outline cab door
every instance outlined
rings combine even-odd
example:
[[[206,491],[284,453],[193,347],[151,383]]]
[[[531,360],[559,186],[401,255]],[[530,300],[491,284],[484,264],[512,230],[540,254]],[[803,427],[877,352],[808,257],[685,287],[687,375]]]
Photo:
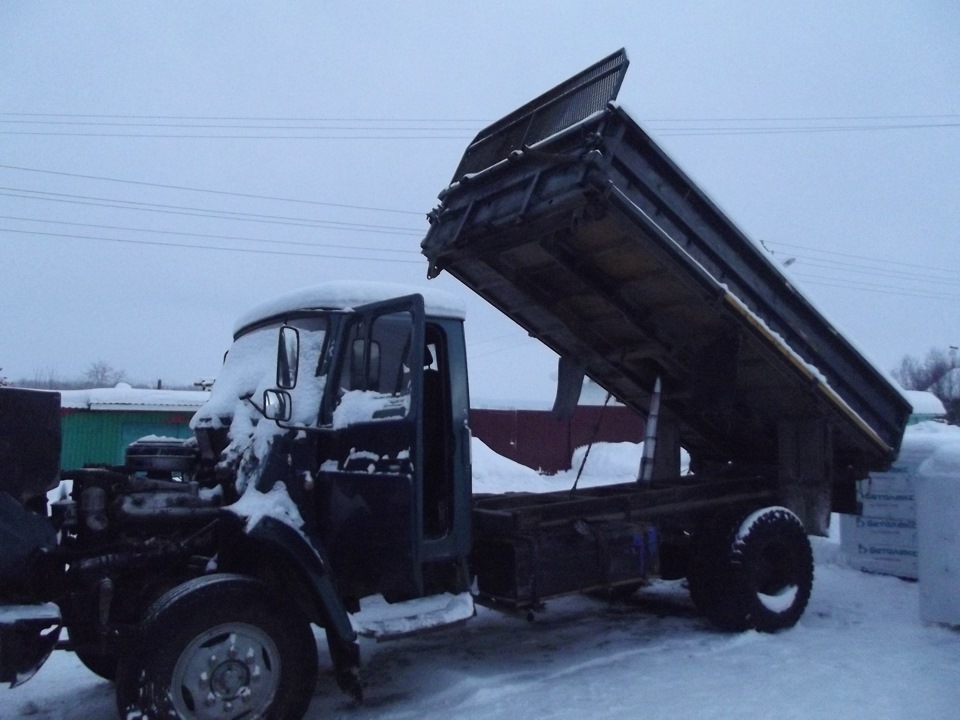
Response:
[[[416,295],[357,308],[339,333],[338,349],[329,380],[324,424],[328,429],[319,446],[318,509],[322,534],[342,592],[356,598],[380,592],[391,602],[423,595],[420,549],[422,467],[417,460],[422,454],[421,420],[424,352],[424,309],[422,296]]]

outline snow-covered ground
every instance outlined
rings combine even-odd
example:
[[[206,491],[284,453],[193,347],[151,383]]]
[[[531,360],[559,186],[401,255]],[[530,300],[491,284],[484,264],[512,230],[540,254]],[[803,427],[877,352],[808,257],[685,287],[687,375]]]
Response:
[[[328,659],[321,655],[321,674],[307,719],[451,718],[585,720],[589,718],[706,719],[947,720],[960,715],[960,631],[920,622],[918,584],[890,577],[866,574],[845,566],[836,539],[814,538],[816,569],[814,591],[806,613],[795,628],[775,635],[719,633],[694,612],[682,582],[659,582],[621,603],[585,596],[553,601],[532,621],[479,608],[478,616],[464,626],[391,643],[362,642],[366,700],[357,706],[335,688]],[[98,720],[115,717],[112,686],[91,674],[70,654],[57,652],[35,678],[17,689],[0,689],[0,719]],[[551,479],[539,477],[478,446],[473,454],[479,489],[493,491],[523,481],[551,490],[570,482],[576,471]],[[602,482],[607,473],[635,472],[640,449],[626,446],[599,447],[592,451],[581,484]]]

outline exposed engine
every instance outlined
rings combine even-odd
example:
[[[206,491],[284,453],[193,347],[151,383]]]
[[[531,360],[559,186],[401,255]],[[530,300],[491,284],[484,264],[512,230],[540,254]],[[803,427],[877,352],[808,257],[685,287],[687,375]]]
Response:
[[[59,395],[54,393],[5,388],[0,393],[0,540],[5,551],[0,558],[0,601],[7,607],[25,608],[34,614],[54,602],[61,612],[60,622],[69,632],[69,645],[92,671],[112,679],[122,641],[157,597],[187,579],[201,574],[210,566],[217,548],[217,518],[224,500],[214,472],[212,438],[204,437],[208,452],[201,452],[196,439],[144,438],[128,446],[124,465],[91,467],[59,473]],[[24,635],[36,640],[36,647],[19,654],[22,663],[0,663],[4,681],[28,677],[41,663],[60,634],[57,627],[41,637],[19,619],[4,630],[7,645]],[[41,625],[55,623],[44,616]]]

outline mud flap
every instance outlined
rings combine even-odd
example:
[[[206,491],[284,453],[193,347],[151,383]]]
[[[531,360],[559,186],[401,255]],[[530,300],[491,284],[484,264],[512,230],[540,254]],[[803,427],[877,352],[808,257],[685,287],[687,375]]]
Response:
[[[835,480],[834,474],[832,434],[831,429],[823,418],[783,418],[778,425],[779,456],[778,484],[783,504],[798,516],[809,534],[827,537],[833,488]]]
[[[359,645],[345,608],[336,590],[325,553],[303,534],[289,525],[275,518],[267,516],[262,518],[245,534],[249,539],[266,548],[267,556],[284,557],[294,565],[310,590],[315,610],[310,616],[315,623],[318,618],[325,630],[336,679],[339,687],[358,701],[362,699],[362,688],[359,677],[360,657]],[[240,533],[237,540],[243,536],[242,524],[238,527],[238,517],[229,513],[224,513],[233,530]],[[244,543],[240,542],[234,548],[242,548]]]
[[[49,551],[56,547],[57,537],[54,527],[46,517],[30,511],[6,492],[0,491],[0,547],[3,551],[0,555],[0,587],[8,593],[15,588],[21,588],[30,584],[31,560],[44,551]]]
[[[363,700],[363,691],[359,673],[360,663],[360,655],[359,644],[355,641],[346,640],[327,629],[326,633],[328,644],[328,648],[334,667],[334,676],[339,688],[358,702]]]
[[[9,683],[11,688],[26,682],[35,674],[48,658],[57,643],[62,627],[59,608],[51,603],[39,605],[12,605],[0,606],[0,682]]]

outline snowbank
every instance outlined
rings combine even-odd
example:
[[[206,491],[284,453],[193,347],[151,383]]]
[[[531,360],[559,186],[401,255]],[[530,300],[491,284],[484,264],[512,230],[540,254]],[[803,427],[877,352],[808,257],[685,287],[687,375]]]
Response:
[[[473,488],[475,493],[526,492],[546,492],[571,489],[576,481],[578,487],[593,487],[636,481],[643,450],[643,443],[596,443],[592,446],[583,446],[574,450],[571,469],[549,476],[541,475],[530,468],[498,455],[477,438],[473,438],[471,447],[473,455]],[[689,463],[689,456],[682,451],[681,472],[686,473]],[[582,473],[577,480],[582,465]]]

